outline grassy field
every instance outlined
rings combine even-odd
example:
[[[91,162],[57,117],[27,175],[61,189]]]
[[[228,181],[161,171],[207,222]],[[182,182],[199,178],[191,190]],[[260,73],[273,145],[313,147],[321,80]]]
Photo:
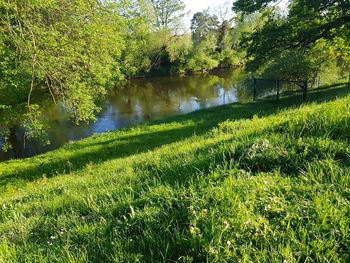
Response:
[[[301,105],[298,97],[282,98],[279,104],[270,101],[222,106],[102,135],[97,135],[37,157],[0,163],[0,262],[285,262],[350,262],[350,99],[346,86],[311,93],[308,104]]]

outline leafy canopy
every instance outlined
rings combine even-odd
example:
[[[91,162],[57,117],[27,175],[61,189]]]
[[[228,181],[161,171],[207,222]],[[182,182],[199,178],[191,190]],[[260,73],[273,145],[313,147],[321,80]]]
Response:
[[[318,44],[317,42],[324,40],[329,43],[323,47],[328,49],[334,46],[338,45],[338,57],[346,57],[341,53],[346,50],[346,46],[339,47],[339,43],[349,43],[350,37],[350,2],[347,0],[289,0],[288,10],[280,10],[274,5],[279,1],[260,0],[250,1],[238,0],[234,2],[233,10],[242,14],[242,15],[251,14],[257,11],[263,13],[266,20],[264,25],[251,34],[243,40],[243,45],[247,50],[250,59],[249,68],[256,71],[260,66],[277,57],[287,50],[299,53],[301,61],[305,53],[310,53],[307,49],[315,48]]]

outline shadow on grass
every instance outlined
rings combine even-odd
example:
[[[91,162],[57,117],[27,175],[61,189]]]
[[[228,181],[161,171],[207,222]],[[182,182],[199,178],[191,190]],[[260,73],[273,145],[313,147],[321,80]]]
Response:
[[[56,175],[69,173],[81,170],[89,163],[97,164],[110,160],[129,156],[140,153],[149,151],[159,147],[179,141],[194,135],[202,135],[210,130],[221,122],[227,120],[236,120],[250,118],[257,114],[260,116],[266,116],[292,106],[297,106],[302,103],[300,95],[282,98],[278,103],[274,101],[259,101],[255,103],[239,104],[231,104],[198,111],[185,115],[173,117],[146,124],[149,132],[136,135],[117,137],[113,138],[113,134],[118,132],[103,135],[95,137],[100,141],[95,141],[90,138],[86,140],[92,140],[92,143],[85,142],[68,145],[57,151],[52,152],[23,160],[17,160],[3,163],[0,167],[0,188],[5,188],[10,185],[20,185],[40,178],[44,176],[51,177]],[[325,101],[344,96],[349,92],[348,88],[344,87],[320,90],[310,92],[309,97],[309,102],[314,102]],[[182,124],[180,128],[174,125],[174,128],[164,130],[156,129],[152,130],[153,125],[166,124],[173,124]]]
[[[222,151],[208,152],[208,148],[219,149],[221,144],[230,143],[230,139],[210,146],[206,146],[197,151],[192,162],[174,162],[159,169],[150,163],[146,162],[135,168],[145,172],[150,178],[144,177],[134,182],[133,190],[141,195],[130,202],[121,202],[116,205],[103,207],[95,216],[85,203],[78,204],[74,202],[73,206],[82,205],[77,211],[83,211],[88,214],[92,214],[90,219],[83,219],[93,227],[95,227],[92,239],[84,233],[73,238],[73,243],[84,248],[90,262],[112,262],[111,254],[117,250],[114,243],[116,239],[121,243],[118,249],[128,255],[142,256],[142,262],[175,262],[185,255],[190,256],[194,262],[207,262],[206,251],[202,250],[201,244],[197,244],[195,240],[190,238],[189,225],[193,216],[190,212],[189,207],[192,203],[189,197],[191,193],[190,181],[195,180],[199,172],[207,173],[212,163],[223,163],[228,156],[223,156]],[[157,122],[157,124],[186,121],[191,120],[193,124],[164,131],[159,131],[123,137],[115,140],[109,138],[102,142],[82,145],[76,144],[71,146],[72,150],[78,152],[74,155],[51,163],[44,167],[33,167],[32,170],[24,169],[22,175],[25,181],[35,180],[37,172],[51,169],[61,169],[60,165],[67,161],[75,165],[71,170],[77,170],[84,166],[88,161],[101,162],[111,159],[125,157],[137,153],[148,151],[166,144],[178,141],[194,134],[203,134],[222,121],[229,119],[249,118],[255,114],[268,115],[287,107],[298,105],[293,98],[285,98],[278,104],[270,102],[262,102],[247,104],[239,104],[223,106]],[[27,243],[41,244],[43,249],[47,248],[47,239],[43,239],[42,235],[49,237],[52,235],[52,228],[59,220],[54,220],[57,214],[50,215],[51,221],[44,217],[38,221],[34,233],[38,230],[38,237],[28,236]],[[174,195],[165,196],[161,198],[150,191],[160,184],[174,188]],[[130,207],[137,213],[150,206],[162,208],[150,216],[145,213],[141,216],[130,215]],[[324,93],[322,97],[315,93],[310,95],[310,101],[329,100],[340,94]],[[80,148],[102,146],[98,149],[84,153],[78,153]],[[152,176],[157,176],[161,182],[153,180]],[[66,213],[71,213],[72,209],[65,207]],[[100,217],[105,219],[106,223],[101,224]],[[177,192],[178,185],[184,190]],[[199,193],[198,198],[202,197],[205,193]],[[33,173],[33,177],[28,177],[29,172]],[[263,130],[256,138],[267,131]],[[285,162],[276,166],[289,164]],[[210,197],[205,201],[210,202]]]

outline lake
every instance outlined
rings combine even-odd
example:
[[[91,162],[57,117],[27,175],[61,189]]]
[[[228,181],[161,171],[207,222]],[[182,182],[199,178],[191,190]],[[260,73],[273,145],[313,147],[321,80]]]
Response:
[[[157,77],[149,78],[135,79],[119,85],[108,93],[104,101],[101,106],[102,110],[98,115],[96,121],[88,124],[76,125],[71,121],[60,111],[59,107],[52,105],[45,109],[45,117],[48,121],[50,126],[48,132],[50,141],[50,145],[44,146],[38,142],[33,140],[24,140],[23,136],[24,132],[23,128],[18,128],[11,139],[13,146],[13,150],[5,153],[0,151],[0,160],[6,160],[16,158],[23,158],[28,157],[61,147],[65,143],[82,139],[96,133],[100,133],[117,130],[123,128],[136,124],[147,122],[169,116],[189,113],[197,110],[230,103],[237,102],[243,102],[252,100],[252,94],[251,89],[246,88],[246,81],[247,77],[243,70],[224,69],[205,74],[186,76]],[[0,138],[0,144],[3,143]]]

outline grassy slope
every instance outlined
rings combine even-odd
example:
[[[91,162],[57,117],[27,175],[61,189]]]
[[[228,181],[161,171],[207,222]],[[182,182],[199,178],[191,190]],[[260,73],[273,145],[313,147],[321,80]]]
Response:
[[[349,166],[350,96],[333,101],[290,108],[296,98],[284,98],[279,105],[269,102],[230,105],[202,111],[156,123],[92,137],[40,156],[24,160],[0,163],[0,262],[110,262],[159,261],[200,262],[204,261],[281,262],[342,262],[350,260],[350,171]],[[347,94],[345,87],[311,94],[311,101]]]

